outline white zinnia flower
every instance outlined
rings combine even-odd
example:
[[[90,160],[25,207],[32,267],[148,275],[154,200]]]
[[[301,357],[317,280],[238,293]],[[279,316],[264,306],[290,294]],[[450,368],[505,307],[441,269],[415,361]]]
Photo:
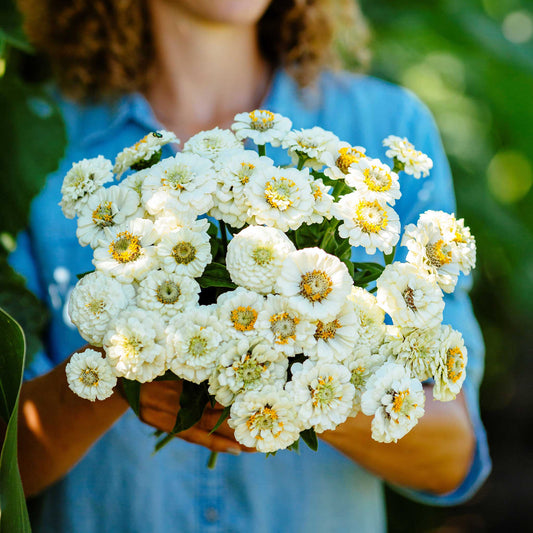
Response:
[[[436,280],[441,289],[449,294],[454,291],[460,271],[459,260],[459,249],[457,245],[450,237],[449,231],[442,232],[438,225],[426,220],[419,221],[416,226],[412,224],[405,227],[402,241],[402,245],[407,247],[409,251],[406,258],[407,262],[412,264],[428,277]]]
[[[343,361],[344,366],[350,371],[351,375],[350,381],[355,389],[355,394],[353,399],[352,408],[349,416],[356,416],[359,412],[361,408],[361,398],[366,389],[367,382],[386,361],[385,357],[378,353],[373,353],[367,345],[358,344],[347,359]]]
[[[267,453],[286,448],[298,439],[301,428],[295,410],[287,393],[281,389],[271,386],[267,386],[263,389],[258,391],[253,390],[240,395],[231,407],[230,417],[228,421],[229,426],[235,429],[235,437],[238,442],[248,447],[256,448],[260,452]]]
[[[376,350],[382,342],[385,335],[386,328],[385,323],[385,314],[383,309],[378,304],[375,296],[363,288],[354,286],[348,298],[357,317],[357,322],[358,328],[357,335],[360,343],[366,344],[372,351]]]
[[[61,189],[62,199],[59,204],[66,218],[71,219],[80,214],[82,210],[88,202],[90,196],[100,189],[104,184],[113,180],[112,165],[110,161],[100,155],[98,157],[90,159],[85,159],[73,164],[71,169],[67,173],[63,181]]]
[[[325,186],[322,179],[310,180],[310,185],[314,200],[313,210],[311,214],[309,214],[307,224],[323,223],[324,217],[329,221],[332,217],[331,210],[334,202],[334,198],[330,193],[331,187]]]
[[[367,388],[361,399],[361,411],[368,416],[374,416],[372,423],[372,438],[379,442],[395,442],[406,434],[418,423],[418,419],[424,414],[424,408],[425,396],[422,385],[418,380],[411,377],[407,369],[395,363],[387,362],[367,381]]]
[[[287,134],[291,129],[292,123],[289,119],[277,113],[273,113],[267,110],[255,110],[249,113],[240,113],[234,116],[234,122],[231,127],[239,141],[249,137],[257,145],[262,145],[269,143],[273,146],[279,146]]]
[[[400,228],[399,215],[385,203],[377,200],[370,200],[364,195],[358,192],[353,192],[342,197],[338,203],[332,206],[332,215],[343,222],[338,229],[339,235],[343,238],[348,238],[351,246],[363,246],[368,254],[375,254],[376,248],[388,255],[399,240]]]
[[[275,227],[283,231],[295,230],[301,226],[304,222],[308,222],[315,200],[311,189],[308,168],[302,171],[292,168],[281,168],[273,167],[260,170],[254,180],[247,184],[245,191],[251,206],[248,214],[254,217],[257,223]]]
[[[186,227],[174,230],[162,236],[160,243],[157,246],[157,250],[161,263],[162,268],[168,272],[174,272],[178,274],[193,277],[197,277],[201,276],[207,264],[211,262],[212,257],[211,252],[211,247],[208,233],[203,231],[195,231]]]
[[[340,179],[345,179],[346,175],[350,172],[352,166],[357,165],[365,159],[366,159],[365,148],[358,146],[353,147],[347,143],[341,141],[331,153],[331,161],[327,162],[328,166],[324,171],[324,174],[331,179],[337,180]]]
[[[214,161],[223,153],[236,148],[243,148],[242,144],[230,130],[217,128],[200,132],[189,139],[184,145],[183,152],[190,152]]]
[[[213,206],[212,194],[216,185],[211,161],[192,153],[178,153],[175,157],[167,158],[151,168],[142,185],[142,198],[146,209],[150,214],[155,215],[167,210],[177,212],[182,216],[189,212],[191,220],[206,212]]]
[[[245,337],[256,337],[261,334],[257,329],[257,318],[264,305],[264,299],[262,295],[239,286],[236,290],[227,292],[220,295],[217,300],[217,315],[224,331],[225,338],[230,339],[241,339]]]
[[[221,328],[211,306],[200,306],[195,309],[175,316],[170,322],[166,329],[168,353],[168,366],[177,376],[195,383],[200,383],[210,377],[221,355],[227,349],[222,341]]]
[[[321,249],[316,247],[298,250],[287,255],[282,267],[276,286],[278,293],[290,299],[289,305],[311,320],[324,320],[334,318],[340,311],[352,287],[352,279],[345,264],[336,257],[327,253]]]
[[[74,393],[83,398],[91,401],[100,400],[104,400],[112,395],[114,386],[116,385],[117,379],[106,359],[97,351],[90,349],[84,351],[74,353],[67,364],[65,370],[69,387]]]
[[[305,165],[317,170],[319,170],[331,160],[331,155],[332,147],[337,145],[339,141],[338,137],[331,132],[317,126],[309,129],[295,130],[288,133],[285,137],[282,143],[282,147],[289,150],[287,151],[296,165],[301,157],[305,158]]]
[[[355,390],[350,381],[351,375],[348,369],[341,364],[329,362],[316,362],[308,360],[303,363],[294,363],[291,368],[292,380],[287,384],[286,389],[298,409],[298,417],[305,428],[314,427],[317,434],[329,429],[333,429],[345,421],[351,411]]]
[[[126,148],[116,156],[115,163],[113,170],[117,175],[117,180],[129,168],[136,170],[142,170],[158,162],[161,156],[161,148],[168,143],[179,144],[179,140],[174,133],[163,130],[158,131],[149,133],[132,146]]]
[[[332,320],[319,320],[314,323],[315,327],[315,331],[313,336],[314,342],[305,351],[305,355],[315,360],[323,360],[342,361],[352,352],[359,341],[358,332],[358,318],[349,302],[345,302],[339,313]]]
[[[401,138],[397,136],[391,135],[383,140],[383,145],[389,148],[386,152],[386,156],[394,160],[394,166],[402,170],[418,179],[422,176],[427,177],[431,168],[433,167],[433,161],[425,154],[420,151],[416,150],[414,146],[405,138]]]
[[[75,324],[81,336],[91,344],[97,346],[101,346],[110,321],[117,316],[120,311],[130,305],[135,296],[135,290],[133,286],[121,283],[115,279],[99,271],[95,271],[84,276],[71,292],[68,305],[68,313],[73,324]]]
[[[120,187],[116,185],[106,189],[102,188],[90,197],[85,207],[80,212],[76,234],[82,246],[90,245],[93,248],[97,247],[99,239],[105,238],[105,228],[109,228],[121,225],[134,218],[141,217],[144,212],[140,207],[139,199],[135,192],[127,188]]]
[[[153,222],[147,219],[138,218],[129,221],[127,225],[110,230],[107,227],[106,236],[100,240],[94,252],[93,264],[97,269],[115,277],[121,281],[140,280],[152,269],[156,260],[156,249],[153,245],[158,238],[158,234],[154,229]]]
[[[209,213],[212,217],[223,221],[235,228],[240,228],[246,224],[253,223],[253,218],[248,214],[251,207],[245,192],[247,184],[253,179],[261,169],[273,168],[273,161],[269,158],[259,155],[254,150],[233,150],[220,156],[215,166],[217,187],[215,191],[215,202]]]
[[[413,376],[422,381],[432,377],[436,362],[440,354],[439,327],[429,329],[416,329],[401,330],[401,338],[396,338],[388,337],[389,348],[397,363],[403,365],[410,371]]]
[[[158,376],[162,375],[166,369],[166,351],[164,345],[164,334],[161,323],[161,319],[157,313],[134,307],[130,307],[121,312],[116,319],[112,321],[111,326],[104,338],[103,345],[109,362],[117,376],[138,381],[142,383],[152,381]]]
[[[257,327],[261,332],[261,336],[275,348],[278,352],[282,352],[289,356],[293,356],[300,353],[313,344],[313,336],[315,329],[313,324],[290,306],[290,301],[282,296],[274,295],[268,295],[263,309],[258,316]]]
[[[225,349],[220,358],[220,363],[210,378],[209,385],[209,393],[213,395],[219,403],[225,406],[231,405],[237,395],[247,391],[260,389],[267,385],[275,385],[281,388],[286,384],[288,359],[260,339],[242,339],[227,344]]]
[[[198,304],[200,289],[199,284],[192,278],[174,273],[170,273],[163,271],[151,271],[139,284],[136,302],[137,306],[140,308],[158,312],[161,316],[168,319],[183,311]]]
[[[391,170],[389,166],[376,159],[365,158],[360,161],[357,167],[351,168],[345,179],[347,184],[363,194],[370,201],[375,201],[384,202],[390,205],[394,205],[396,200],[401,197],[399,178],[397,174]]]
[[[258,226],[250,226],[237,233],[229,243],[226,258],[226,266],[234,283],[253,291],[263,294],[271,293],[281,270],[282,264],[287,255],[295,250],[295,246],[281,230],[274,228]]]
[[[386,267],[377,281],[377,302],[391,317],[394,324],[402,328],[411,328],[430,329],[439,326],[442,321],[442,315],[444,307],[444,301],[442,292],[434,281],[423,276],[412,264],[395,262]]]
[[[440,353],[436,363],[433,375],[435,381],[433,389],[433,395],[435,399],[442,401],[449,401],[454,399],[460,391],[466,376],[467,356],[467,351],[461,333],[447,325],[442,327],[439,340],[440,348]]]

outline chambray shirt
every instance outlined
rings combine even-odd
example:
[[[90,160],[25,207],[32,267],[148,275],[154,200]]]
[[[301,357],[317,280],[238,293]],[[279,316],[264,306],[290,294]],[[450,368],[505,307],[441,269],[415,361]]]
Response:
[[[153,428],[141,423],[130,409],[90,450],[84,458],[62,479],[39,496],[34,525],[35,532],[76,533],[198,531],[207,532],[257,532],[298,531],[337,532],[354,531],[375,533],[386,529],[382,481],[322,441],[316,454],[302,445],[300,453],[281,451],[274,457],[248,453],[237,457],[221,454],[214,471],[206,469],[209,450],[177,439],[153,456]],[[18,239],[18,246],[10,261],[27,279],[29,286],[50,306],[51,318],[45,352],[38,354],[25,374],[27,379],[48,371],[85,343],[70,322],[66,310],[69,294],[77,280],[76,274],[93,269],[91,248],[81,248],[76,239],[76,221],[66,219],[59,208],[61,181],[73,162],[101,154],[113,160],[117,153],[149,132],[161,128],[146,100],[140,94],[132,94],[115,101],[84,106],[58,97],[66,121],[69,141],[67,151],[58,171],[52,174],[32,206],[30,226]],[[455,212],[452,178],[436,127],[427,109],[408,91],[374,78],[343,73],[323,73],[316,88],[302,93],[286,73],[278,71],[262,107],[290,117],[296,129],[318,125],[332,131],[345,141],[366,147],[369,156],[385,158],[381,140],[391,134],[407,137],[434,160],[434,167],[429,178],[418,180],[404,174],[401,179],[402,197],[395,206],[403,224],[414,223],[421,212],[430,209]],[[478,488],[491,470],[485,432],[479,417],[478,389],[483,369],[483,343],[467,294],[471,282],[462,276],[454,295],[447,295],[444,321],[462,332],[468,351],[467,378],[463,387],[477,440],[474,460],[465,482],[453,493],[441,497],[398,487],[411,498],[441,506],[463,502]],[[361,248],[353,250],[353,260],[380,260],[381,256],[369,257]],[[281,151],[268,151],[281,164],[285,163]],[[398,248],[398,259],[405,257],[405,250]],[[164,157],[172,154],[170,147],[165,147]]]

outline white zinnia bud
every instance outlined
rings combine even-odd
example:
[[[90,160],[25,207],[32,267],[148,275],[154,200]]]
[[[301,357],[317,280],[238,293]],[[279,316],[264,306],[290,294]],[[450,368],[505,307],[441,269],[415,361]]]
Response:
[[[383,145],[389,149],[386,152],[386,156],[394,160],[395,167],[399,167],[402,170],[418,179],[422,176],[427,177],[431,168],[433,167],[433,161],[425,154],[420,151],[416,150],[412,143],[405,138],[401,138],[397,136],[391,135],[383,140]]]

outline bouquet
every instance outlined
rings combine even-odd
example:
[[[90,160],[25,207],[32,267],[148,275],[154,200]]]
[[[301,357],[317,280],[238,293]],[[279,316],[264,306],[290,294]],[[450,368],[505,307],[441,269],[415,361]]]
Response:
[[[69,298],[69,315],[84,339],[104,352],[88,349],[73,355],[66,369],[69,386],[77,394],[92,401],[110,396],[119,378],[132,407],[138,408],[140,383],[165,379],[184,380],[175,428],[169,435],[158,434],[157,449],[199,420],[206,405],[217,402],[225,407],[217,427],[227,418],[238,442],[268,454],[287,448],[296,449],[300,439],[316,450],[318,433],[333,429],[360,411],[372,417],[372,437],[379,442],[396,442],[415,426],[424,412],[423,380],[434,379],[433,396],[440,401],[454,400],[465,378],[467,353],[461,333],[442,323],[445,293],[453,292],[460,272],[468,274],[475,265],[475,241],[464,221],[444,212],[428,211],[404,228],[400,244],[408,249],[406,262],[393,261],[402,228],[394,206],[401,195],[399,173],[412,180],[428,176],[433,162],[407,140],[391,135],[383,141],[393,167],[369,155],[363,147],[352,146],[319,127],[294,131],[290,119],[263,109],[236,115],[230,131],[218,128],[193,135],[175,156],[161,159],[162,146],[180,141],[169,131],[154,131],[117,155],[114,165],[102,156],[75,162],[63,181],[61,207],[66,217],[78,217],[77,236],[81,245],[93,247],[95,271],[83,275]],[[378,254],[381,262],[352,262],[352,247],[364,247],[368,254]],[[290,164],[278,166],[266,153],[280,152]]]

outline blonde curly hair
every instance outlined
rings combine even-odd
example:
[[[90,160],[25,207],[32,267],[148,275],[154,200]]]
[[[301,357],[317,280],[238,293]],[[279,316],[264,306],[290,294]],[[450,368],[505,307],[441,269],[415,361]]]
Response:
[[[72,0],[68,2],[60,0],[19,0],[18,4],[25,18],[25,29],[31,43],[48,57],[59,85],[66,94],[79,99],[111,96],[143,90],[149,82],[153,55],[153,47],[146,0]],[[355,0],[273,0],[258,24],[258,34],[261,51],[273,67],[284,67],[294,78],[300,87],[310,85],[322,68],[338,65],[338,44],[344,54],[349,54],[352,62],[365,67],[369,59],[367,47],[369,32]]]

